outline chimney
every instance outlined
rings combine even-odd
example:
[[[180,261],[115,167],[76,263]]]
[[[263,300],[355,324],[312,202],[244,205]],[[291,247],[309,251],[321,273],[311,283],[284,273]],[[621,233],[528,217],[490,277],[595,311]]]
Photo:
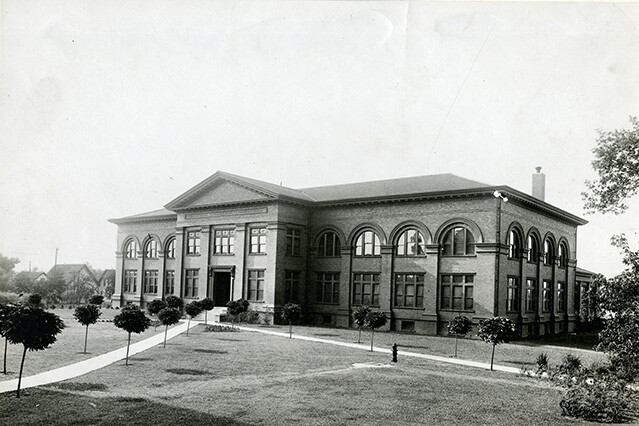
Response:
[[[541,172],[542,166],[536,167],[536,172],[532,176],[532,196],[542,201],[545,201],[545,174]]]

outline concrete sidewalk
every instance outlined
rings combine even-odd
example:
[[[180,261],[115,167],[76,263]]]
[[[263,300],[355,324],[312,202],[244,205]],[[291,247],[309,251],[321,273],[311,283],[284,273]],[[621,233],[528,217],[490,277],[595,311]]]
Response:
[[[22,378],[21,389],[33,387],[52,383],[74,378],[107,366],[126,358],[126,347],[124,347],[80,362],[30,376]],[[151,348],[164,342],[164,331],[151,337],[130,345],[129,353],[129,357]],[[168,330],[167,335],[168,340],[186,331],[188,322],[184,321]],[[0,382],[0,393],[17,390],[18,379],[7,380]],[[191,329],[199,323],[191,321]]]
[[[461,365],[490,370],[490,364],[467,360],[431,355],[422,354],[404,351],[398,351],[398,356],[404,356],[425,359],[459,365]],[[364,344],[350,343],[338,341],[292,334],[292,338],[302,340],[324,343],[370,351],[370,345]],[[266,334],[289,338],[289,333],[239,326],[241,330],[251,331]],[[493,370],[517,374],[522,374],[519,368],[497,365],[493,365]],[[391,354],[391,349],[374,347],[372,351]]]

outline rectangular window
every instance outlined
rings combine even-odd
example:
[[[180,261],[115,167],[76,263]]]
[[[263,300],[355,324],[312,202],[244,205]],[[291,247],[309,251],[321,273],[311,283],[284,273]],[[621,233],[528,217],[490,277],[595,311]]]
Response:
[[[353,305],[366,305],[379,306],[379,282],[380,274],[370,273],[358,273],[353,275]]]
[[[537,297],[536,280],[532,279],[526,279],[526,296],[525,300],[526,306],[526,312],[537,312]]]
[[[425,274],[395,274],[395,306],[400,307],[416,307],[423,308]]]
[[[466,310],[470,311],[474,309],[474,275],[467,275],[458,274],[454,275],[441,275],[441,296],[440,303],[441,309],[456,310]]]
[[[263,228],[252,228],[250,231],[250,244],[249,253],[254,254],[260,253],[258,254],[266,253],[266,234],[267,230],[264,226]]]
[[[129,293],[135,293],[137,290],[137,270],[124,270],[124,282],[123,284],[124,292]]]
[[[507,286],[507,312],[519,312],[519,279],[514,277],[508,277]]]
[[[286,242],[286,255],[291,256],[300,256],[301,237],[301,233],[299,230],[291,229],[287,229]]]
[[[251,301],[262,301],[264,298],[264,282],[265,270],[248,270],[248,284],[247,299]]]
[[[200,231],[187,231],[187,255],[195,255],[200,254]]]
[[[552,312],[552,297],[551,299],[552,291],[552,284],[550,281],[544,280],[542,290],[542,308],[543,312]]]
[[[318,303],[339,304],[339,273],[317,273],[317,290],[316,299]]]
[[[186,272],[185,295],[186,298],[196,298],[198,295],[199,273],[199,269],[187,269]]]
[[[285,301],[288,303],[299,303],[300,271],[295,271],[285,270],[285,278],[284,282],[285,286]]]
[[[558,312],[565,312],[566,308],[566,298],[565,283],[561,282],[557,282],[557,294],[558,308]]]
[[[149,270],[144,272],[144,293],[153,294],[157,294],[158,286],[158,270]]]
[[[165,273],[165,294],[169,295],[173,295],[174,294],[175,272],[176,271],[171,270],[167,270]]]
[[[214,254],[234,254],[234,238],[235,230],[231,229],[224,229],[222,230],[215,230],[214,235]]]

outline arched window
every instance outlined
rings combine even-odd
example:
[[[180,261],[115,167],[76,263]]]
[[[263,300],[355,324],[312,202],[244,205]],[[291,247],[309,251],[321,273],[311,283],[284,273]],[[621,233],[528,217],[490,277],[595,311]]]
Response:
[[[425,255],[424,244],[424,239],[421,233],[415,229],[407,229],[400,234],[396,247],[396,254],[399,256],[421,256]]]
[[[559,246],[559,267],[565,268],[567,266],[568,262],[568,251],[566,245],[562,242]]]
[[[443,245],[443,256],[470,255],[475,255],[475,240],[473,234],[467,228],[458,226],[450,229],[444,235],[442,243]]]
[[[176,246],[175,238],[173,238],[167,243],[165,253],[165,257],[168,259],[174,259],[175,257],[175,244]]]
[[[552,264],[554,260],[554,250],[553,243],[551,240],[547,239],[544,242],[544,265],[552,265]]]
[[[521,255],[522,249],[521,238],[519,232],[514,229],[512,229],[509,234],[509,250],[508,257],[514,259],[518,259]]]
[[[150,239],[146,244],[146,245],[144,253],[145,254],[145,258],[150,259],[154,259],[158,257],[157,241],[153,239]]]
[[[319,241],[318,255],[324,257],[332,257],[340,255],[340,241],[338,235],[333,232],[329,231],[324,233],[320,236]]]
[[[528,236],[527,247],[527,261],[535,263],[539,260],[539,245],[537,237],[532,234]]]
[[[125,250],[125,257],[129,259],[133,259],[137,258],[137,246],[136,241],[132,240],[127,243]]]
[[[356,256],[375,256],[380,255],[381,251],[381,247],[380,240],[377,234],[371,230],[367,230],[359,234],[356,240],[356,244],[355,253]]]

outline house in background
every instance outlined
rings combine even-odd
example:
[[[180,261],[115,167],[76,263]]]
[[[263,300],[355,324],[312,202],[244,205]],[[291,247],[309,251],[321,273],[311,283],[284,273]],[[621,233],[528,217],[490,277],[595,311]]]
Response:
[[[62,300],[68,303],[85,303],[89,301],[90,296],[97,294],[98,286],[98,281],[94,276],[92,272],[86,264],[58,264],[50,269],[47,274],[50,279],[54,279],[59,275],[64,281],[66,288],[62,296]]]
[[[174,294],[190,301],[210,297],[218,307],[240,297],[250,300],[252,308],[273,321],[288,301],[303,304],[306,319],[317,324],[352,326],[352,310],[364,304],[386,313],[391,329],[434,334],[446,332],[446,325],[455,315],[465,315],[475,322],[498,314],[516,321],[523,336],[549,334],[574,330],[578,316],[575,293],[577,256],[576,249],[577,228],[587,221],[545,202],[545,176],[539,169],[533,175],[532,196],[507,186],[493,186],[449,174],[433,175],[301,189],[295,189],[218,171],[159,210],[111,220],[118,225],[114,305],[131,303],[142,304]]]
[[[115,286],[115,269],[107,269],[99,274],[98,283],[98,294],[104,296],[106,302],[110,301],[109,292],[113,293],[112,292]]]
[[[48,278],[46,273],[42,271],[24,271],[17,274],[24,277],[30,281],[35,282],[41,282],[47,280]]]

